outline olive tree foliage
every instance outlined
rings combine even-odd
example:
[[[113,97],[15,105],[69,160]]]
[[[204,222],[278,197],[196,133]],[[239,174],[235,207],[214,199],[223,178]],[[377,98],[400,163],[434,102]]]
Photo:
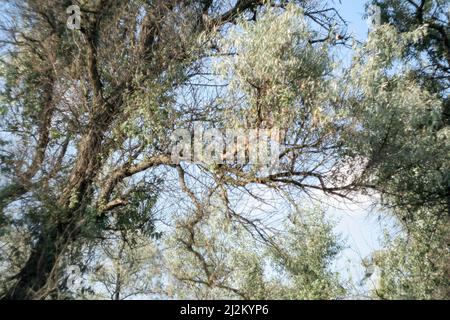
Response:
[[[408,79],[413,85],[410,89],[416,91],[407,94],[408,99],[416,99],[416,101],[410,101],[411,117],[402,127],[409,130],[415,139],[396,139],[396,135],[391,134],[392,140],[398,142],[397,146],[405,146],[396,154],[403,155],[403,159],[385,158],[382,145],[380,145],[381,152],[378,156],[378,162],[387,164],[379,182],[380,186],[384,184],[385,195],[391,193],[397,206],[406,208],[411,214],[416,209],[427,208],[441,215],[445,221],[450,209],[448,146],[449,116],[449,100],[448,96],[449,82],[450,46],[448,36],[449,6],[447,1],[430,0],[406,1],[387,0],[370,2],[381,7],[382,22],[385,22],[380,29],[372,34],[370,47],[374,48],[381,45],[390,46],[389,50],[384,50],[380,55],[387,55],[383,59],[386,63],[380,65],[379,71],[383,68],[388,71],[393,67],[397,68],[397,76],[389,77],[400,84],[399,77],[406,87]],[[393,81],[387,79],[386,91],[390,93]],[[422,108],[413,106],[423,103]],[[389,146],[389,141],[385,140],[384,145]],[[391,179],[391,174],[398,178]],[[400,77],[402,71],[404,76]]]
[[[377,264],[381,271],[380,286],[372,293],[374,297],[384,299],[449,299],[449,276],[448,225],[440,221],[427,210],[420,212],[421,217],[408,226],[408,232],[397,236],[386,236],[386,244],[378,259]]]
[[[316,123],[317,137],[326,137],[328,128],[319,124],[325,117],[323,109],[330,99],[329,83],[323,78],[333,70],[329,53],[330,43],[325,42],[319,46],[309,46],[312,31],[304,17],[303,10],[291,5],[286,11],[281,14],[274,9],[264,13],[258,21],[254,22],[241,19],[238,23],[238,27],[232,29],[220,42],[223,50],[229,54],[215,63],[219,72],[229,84],[225,93],[228,113],[224,115],[228,124],[237,127],[248,127],[255,126],[289,128],[297,131],[301,121],[306,122],[312,126]],[[239,109],[233,108],[232,104],[239,105]],[[301,137],[307,141],[313,137]],[[313,134],[307,130],[305,134]]]
[[[152,210],[157,197],[168,191],[176,190],[191,202],[189,214],[199,210],[199,193],[191,190],[185,175],[188,165],[172,164],[170,135],[177,128],[191,128],[196,120],[222,127],[227,123],[236,124],[231,115],[246,114],[248,128],[270,126],[279,123],[285,115],[289,129],[286,140],[287,147],[281,156],[282,167],[275,172],[265,173],[248,165],[231,164],[214,166],[196,164],[191,182],[199,175],[209,178],[210,190],[220,190],[221,198],[231,207],[230,191],[244,193],[254,184],[285,192],[302,192],[314,189],[342,197],[354,185],[336,179],[335,155],[339,146],[334,139],[341,129],[340,124],[324,118],[333,117],[336,99],[325,95],[329,87],[326,81],[331,70],[326,57],[327,45],[346,42],[345,30],[336,28],[342,21],[335,10],[319,1],[263,1],[239,0],[231,4],[223,1],[200,0],[196,1],[119,1],[113,0],[77,1],[81,11],[80,30],[66,28],[68,1],[38,0],[6,1],[1,29],[1,69],[2,89],[0,109],[2,116],[1,156],[0,222],[5,241],[10,245],[17,227],[23,235],[23,248],[10,248],[23,256],[12,259],[17,266],[12,267],[2,296],[7,299],[31,299],[62,298],[68,295],[66,270],[68,265],[81,264],[81,273],[90,271],[89,261],[99,255],[110,234],[116,232],[140,232],[149,237],[154,233]],[[232,47],[248,57],[258,72],[253,75],[239,59],[229,66],[234,74],[228,84],[218,87],[202,80],[215,74],[211,64],[216,58],[236,54],[222,42],[237,23],[247,30],[250,42]],[[263,64],[257,44],[260,39],[263,46],[274,45],[267,68]],[[237,214],[230,216],[245,225],[253,225]],[[178,175],[178,182],[163,179],[169,174]],[[269,38],[271,31],[284,33]],[[307,32],[305,20],[313,27]],[[258,23],[263,16],[268,25]],[[288,72],[297,63],[296,72]],[[246,82],[244,76],[256,76]],[[215,93],[213,87],[225,89]],[[237,32],[234,39],[240,41]]]
[[[275,270],[279,270],[279,274],[273,282],[274,297],[284,299],[337,299],[345,297],[348,292],[339,274],[330,270],[336,257],[343,248],[344,243],[340,236],[334,233],[335,222],[327,218],[324,211],[320,208],[298,209],[290,217],[286,226],[287,235],[280,237],[278,244],[278,250],[271,249],[271,256]]]
[[[448,153],[448,126],[442,126],[442,100],[439,95],[423,88],[411,69],[410,63],[401,56],[409,43],[418,41],[427,34],[426,28],[419,28],[409,33],[398,33],[394,26],[385,25],[379,28],[371,37],[356,59],[349,76],[351,83],[347,90],[351,107],[347,109],[353,114],[354,130],[348,131],[352,138],[348,142],[353,142],[360,155],[367,160],[364,169],[368,174],[367,186],[377,188],[400,207],[412,210],[416,207],[438,207],[445,212],[447,203]],[[404,220],[413,219],[415,217],[405,215]]]
[[[272,236],[273,243],[257,241],[243,225],[230,220],[224,221],[220,209],[216,208],[199,222],[187,224],[186,221],[178,221],[176,232],[168,239],[165,258],[172,278],[166,292],[172,292],[176,298],[217,299],[333,299],[345,297],[346,291],[338,274],[331,271],[331,265],[342,248],[342,241],[333,231],[334,224],[326,219],[322,210],[315,208],[291,212],[282,230]]]
[[[442,0],[412,0],[408,1],[390,0],[373,0],[368,3],[380,7],[381,18],[381,22],[392,24],[401,33],[408,33],[422,26],[427,27],[427,36],[414,43],[410,43],[404,53],[404,58],[416,61],[417,63],[413,68],[416,75],[422,85],[432,92],[440,92],[443,98],[446,98],[445,93],[449,85],[449,78],[448,78],[450,55],[449,56],[450,44],[448,33],[448,14],[449,8],[448,1]],[[443,111],[448,125],[449,109],[448,102],[445,102]]]
[[[385,248],[377,256],[376,263],[381,270],[380,286],[373,293],[375,297],[386,299],[448,299],[449,277],[448,265],[450,260],[448,244],[449,237],[450,161],[450,133],[448,123],[448,16],[446,12],[448,5],[441,1],[373,1],[381,7],[384,24],[372,32],[367,42],[357,55],[348,77],[351,83],[347,90],[352,118],[355,126],[347,140],[350,144],[347,155],[364,158],[362,183],[379,191],[383,202],[399,221],[400,233],[395,236],[387,236]]]

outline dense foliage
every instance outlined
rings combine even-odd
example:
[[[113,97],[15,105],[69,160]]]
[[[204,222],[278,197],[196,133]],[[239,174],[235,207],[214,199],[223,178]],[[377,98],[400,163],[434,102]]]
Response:
[[[202,0],[182,1],[110,0],[74,1],[80,8],[80,28],[67,27],[69,1],[41,0],[10,0],[1,5],[0,55],[0,296],[6,299],[111,299],[144,298],[340,299],[354,296],[354,285],[335,269],[335,263],[346,243],[335,231],[335,223],[320,203],[331,199],[352,199],[362,193],[379,194],[380,214],[395,218],[395,227],[387,231],[384,246],[369,259],[378,272],[375,286],[364,293],[375,299],[449,299],[450,260],[450,152],[448,3],[443,0],[372,0],[381,10],[381,22],[361,44],[346,33],[346,23],[330,1],[298,0],[287,1],[251,0],[224,1]],[[265,167],[253,159],[256,144],[247,140],[244,161],[211,162],[208,146],[194,145],[194,151],[205,151],[193,162],[172,160],[173,134],[179,129],[194,130],[200,123],[203,128],[242,133],[249,129],[283,129],[278,166]],[[348,68],[335,52],[343,47],[353,58]]]

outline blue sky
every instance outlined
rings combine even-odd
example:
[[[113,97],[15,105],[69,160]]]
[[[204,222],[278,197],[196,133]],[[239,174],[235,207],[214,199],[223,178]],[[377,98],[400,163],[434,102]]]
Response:
[[[358,40],[363,40],[367,37],[368,27],[367,23],[363,18],[364,12],[365,12],[364,8],[366,1],[358,0],[342,0],[340,5],[339,1],[335,0],[336,2],[336,6],[342,17],[348,22],[349,26],[348,28],[350,33],[354,34]]]

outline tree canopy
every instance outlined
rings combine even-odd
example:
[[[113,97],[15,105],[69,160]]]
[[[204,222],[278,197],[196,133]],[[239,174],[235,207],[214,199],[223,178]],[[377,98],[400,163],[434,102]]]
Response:
[[[399,234],[386,236],[384,248],[371,258],[380,271],[378,285],[366,295],[379,299],[445,299],[449,297],[449,273],[450,153],[448,1],[439,0],[372,0],[366,4],[380,7],[381,21],[362,44],[353,38],[333,1],[298,0],[284,1],[254,0],[221,1],[209,0],[95,0],[89,1],[9,0],[0,6],[3,18],[0,25],[0,282],[0,296],[6,299],[104,299],[149,298],[342,299],[353,295],[353,285],[332,267],[346,242],[335,230],[335,223],[320,203],[330,199],[352,199],[361,193],[377,194],[384,214],[396,219]],[[174,161],[174,152],[180,133],[189,136],[180,161]],[[348,67],[335,52],[343,47],[353,58]],[[271,149],[271,164],[264,163],[266,150]],[[278,132],[276,143],[266,141]]]

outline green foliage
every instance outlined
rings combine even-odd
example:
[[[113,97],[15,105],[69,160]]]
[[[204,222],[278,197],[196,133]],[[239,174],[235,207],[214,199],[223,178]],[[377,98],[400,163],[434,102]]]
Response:
[[[195,227],[193,243],[189,242],[190,230],[185,224],[180,224],[180,230],[168,245],[169,249],[179,242],[189,245],[177,246],[174,251],[168,250],[168,260],[178,282],[176,287],[177,297],[222,298],[237,297],[249,299],[335,299],[345,296],[346,291],[340,281],[339,275],[331,270],[332,263],[342,248],[342,242],[333,232],[334,223],[326,219],[322,210],[314,209],[294,213],[282,234],[274,235],[272,244],[262,244],[254,239],[247,230],[237,223],[217,223],[217,219],[223,219],[219,211],[212,214]]]
[[[448,241],[450,226],[448,222],[449,206],[450,147],[449,128],[446,124],[445,105],[446,101],[441,92],[430,86],[423,86],[424,76],[417,73],[417,60],[410,59],[412,50],[420,50],[420,45],[429,41],[431,29],[425,24],[409,23],[406,12],[407,4],[396,1],[384,1],[395,8],[393,19],[408,26],[404,28],[400,25],[383,25],[371,34],[367,43],[358,54],[350,73],[349,115],[354,121],[353,129],[345,139],[352,155],[357,155],[362,158],[363,183],[377,189],[381,194],[383,203],[388,206],[399,222],[400,232],[396,237],[387,237],[385,247],[377,259],[378,266],[381,270],[380,287],[373,293],[378,297],[386,299],[448,299],[449,260]],[[431,8],[425,5],[425,12]]]
[[[398,205],[411,207],[430,206],[445,206],[448,185],[450,144],[448,138],[448,127],[441,127],[442,117],[442,101],[437,95],[424,90],[415,78],[411,77],[409,63],[401,60],[401,53],[404,47],[424,36],[423,30],[419,29],[413,32],[400,34],[392,26],[382,26],[371,38],[355,63],[351,74],[352,95],[350,99],[349,116],[355,121],[354,128],[346,138],[348,145],[367,161],[365,165],[368,174],[369,184],[379,186],[387,199],[396,201]]]
[[[237,127],[257,125],[272,127],[289,128],[300,121],[304,121],[311,113],[317,117],[324,117],[322,108],[326,105],[330,88],[325,78],[331,69],[331,62],[329,54],[329,42],[314,46],[309,43],[313,32],[307,23],[302,10],[294,5],[290,5],[282,12],[276,9],[267,9],[256,22],[241,19],[238,23],[221,41],[221,45],[228,54],[224,58],[217,61],[216,67],[223,77],[229,84],[225,101],[229,110],[224,112],[228,124]]]
[[[157,198],[157,194],[150,192],[144,187],[142,189],[133,191],[131,196],[129,205],[124,208],[120,208],[114,213],[115,217],[114,225],[117,230],[139,230],[144,235],[149,237],[160,235],[155,231],[154,220],[154,215],[153,208]]]
[[[340,299],[349,292],[333,266],[344,244],[323,211],[316,208],[293,211],[282,224],[266,225],[252,212],[237,213],[243,194],[252,194],[252,202],[266,203],[252,192],[255,184],[277,193],[274,202],[319,189],[327,194],[346,196],[352,191],[374,189],[381,195],[381,203],[398,219],[400,234],[386,238],[385,247],[377,253],[376,262],[382,273],[373,297],[385,299],[444,299],[449,297],[450,125],[448,91],[448,8],[445,0],[421,1],[422,5],[400,0],[371,0],[381,7],[384,24],[371,33],[365,45],[354,47],[355,57],[350,68],[340,74],[340,61],[333,55],[336,35],[335,13],[315,1],[234,1],[236,6],[228,15],[223,1],[112,1],[109,6],[99,7],[105,1],[79,1],[83,9],[82,30],[69,32],[60,14],[68,3],[48,0],[9,1],[19,17],[1,40],[8,47],[0,62],[0,171],[2,175],[0,194],[0,290],[22,298],[100,298],[123,299],[129,297],[284,299]],[[284,143],[289,147],[283,155],[281,167],[268,174],[256,166],[192,165],[189,179],[202,186],[191,190],[176,166],[167,160],[170,149],[170,135],[176,128],[191,128],[198,119],[207,122],[210,128],[287,128]],[[159,200],[176,203],[163,209],[164,225],[159,230],[155,211]],[[68,266],[79,266],[81,286],[74,286]],[[328,30],[323,40],[311,21]],[[178,173],[177,185],[170,178]]]
[[[281,275],[276,278],[281,285],[287,281],[286,285],[275,286],[275,297],[283,299],[335,299],[345,297],[346,290],[340,282],[339,275],[331,271],[331,265],[343,247],[342,242],[334,233],[333,229],[335,225],[325,217],[325,213],[317,208],[310,211],[297,212],[290,216],[290,223],[286,226],[287,235],[277,240],[277,250],[270,250],[275,268],[279,270]]]
[[[380,286],[377,290],[373,292],[374,296],[383,299],[447,299],[450,293],[449,270],[448,233],[448,222],[439,220],[424,209],[414,223],[409,223],[406,235],[386,238],[386,247],[378,258],[377,265],[381,269]]]

